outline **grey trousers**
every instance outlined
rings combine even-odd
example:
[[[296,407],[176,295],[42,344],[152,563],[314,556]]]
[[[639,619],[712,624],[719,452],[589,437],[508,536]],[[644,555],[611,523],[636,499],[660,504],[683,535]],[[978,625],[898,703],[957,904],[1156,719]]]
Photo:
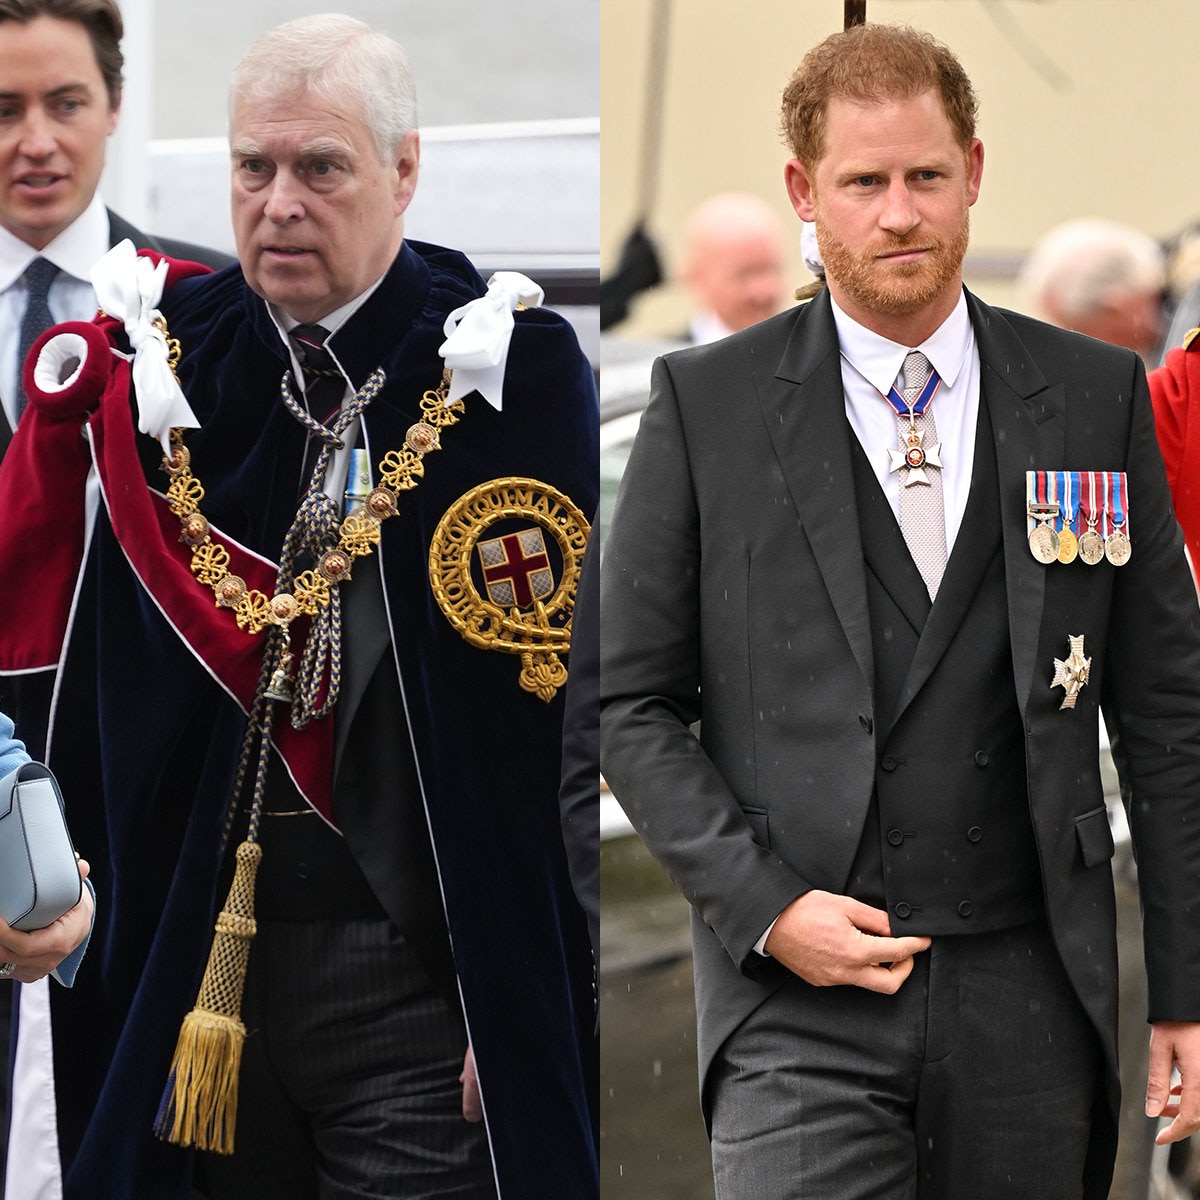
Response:
[[[399,1200],[496,1200],[484,1126],[468,1124],[462,1116],[460,1074],[467,1041],[460,1015],[436,991],[415,955],[387,920],[333,920],[294,922],[261,921],[251,952],[243,1016],[248,1032],[243,1054],[234,1156],[201,1155],[200,1180],[212,1200],[357,1200],[363,1196]]]
[[[849,987],[818,989],[796,979],[776,993],[747,1019],[722,1049],[711,1075],[712,1149],[717,1200],[1080,1200],[1092,1115],[1102,1070],[1100,1044],[1068,981],[1043,924],[993,934],[935,938],[895,997]]]

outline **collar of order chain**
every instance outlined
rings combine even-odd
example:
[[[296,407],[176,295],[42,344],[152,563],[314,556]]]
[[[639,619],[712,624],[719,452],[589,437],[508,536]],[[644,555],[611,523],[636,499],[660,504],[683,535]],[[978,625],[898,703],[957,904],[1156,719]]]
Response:
[[[425,391],[421,401],[422,418],[408,429],[403,447],[388,452],[379,465],[379,482],[361,506],[344,518],[336,529],[337,537],[315,559],[315,566],[296,575],[287,591],[278,589],[272,597],[247,585],[242,578],[229,572],[231,557],[228,550],[213,538],[210,524],[199,508],[206,492],[200,480],[191,470],[189,450],[183,442],[184,429],[171,430],[172,455],[164,457],[161,469],[171,478],[166,492],[170,508],[181,524],[180,540],[191,548],[191,568],[199,582],[211,587],[218,606],[232,610],[238,626],[253,636],[272,624],[286,629],[298,615],[315,615],[330,602],[331,590],[350,576],[353,560],[371,553],[380,539],[380,523],[398,512],[398,493],[416,488],[424,474],[424,454],[441,448],[439,431],[457,422],[464,408],[461,400],[445,404],[452,372],[445,370],[438,388]],[[381,388],[385,379],[382,370],[376,370],[342,414],[352,420]],[[340,438],[326,444],[326,450],[341,448]],[[301,505],[301,512],[315,492],[311,486]],[[290,389],[286,375],[281,389],[290,400]],[[325,461],[318,461],[317,472],[324,473]]]

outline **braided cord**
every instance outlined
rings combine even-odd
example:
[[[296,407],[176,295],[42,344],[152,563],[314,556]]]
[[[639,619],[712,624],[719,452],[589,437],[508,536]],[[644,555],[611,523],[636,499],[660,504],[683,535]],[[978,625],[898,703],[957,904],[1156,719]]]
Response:
[[[338,541],[341,518],[336,502],[322,490],[331,453],[345,445],[341,437],[384,385],[384,372],[378,368],[340,411],[331,428],[313,419],[294,398],[291,373],[286,371],[281,381],[281,397],[290,414],[322,440],[322,447],[313,468],[308,489],[285,539],[276,584],[276,592],[287,592],[293,587],[297,556],[305,550],[317,563]],[[291,706],[291,722],[297,730],[331,712],[339,697],[342,665],[340,578],[330,580],[330,601],[315,613],[297,673],[295,691]],[[328,681],[322,698],[322,681]]]

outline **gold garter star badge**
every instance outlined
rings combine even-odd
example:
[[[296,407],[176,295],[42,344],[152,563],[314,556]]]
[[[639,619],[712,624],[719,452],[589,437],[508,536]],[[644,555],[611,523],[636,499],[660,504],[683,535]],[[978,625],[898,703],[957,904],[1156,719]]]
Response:
[[[548,702],[566,681],[567,673],[560,656],[569,652],[571,619],[580,566],[590,528],[584,514],[567,496],[545,483],[520,476],[490,480],[460,497],[442,517],[432,539],[429,557],[430,583],[438,606],[465,641],[478,648],[521,656],[519,684],[522,689]]]
[[[1083,654],[1084,635],[1075,636],[1069,635],[1070,654],[1066,660],[1054,659],[1055,671],[1051,684],[1051,688],[1060,686],[1065,689],[1065,695],[1059,710],[1074,709],[1080,690],[1089,682],[1091,659]]]

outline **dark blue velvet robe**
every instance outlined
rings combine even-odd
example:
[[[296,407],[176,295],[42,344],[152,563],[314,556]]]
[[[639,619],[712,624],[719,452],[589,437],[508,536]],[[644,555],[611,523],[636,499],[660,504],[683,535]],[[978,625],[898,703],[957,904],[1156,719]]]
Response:
[[[477,1058],[502,1200],[567,1200],[597,1195],[595,1046],[590,958],[585,924],[568,882],[557,815],[563,695],[548,704],[518,689],[516,657],[473,648],[452,628],[430,592],[428,557],[433,528],[457,498],[483,481],[528,475],[557,487],[590,517],[597,501],[597,408],[592,375],[568,325],[549,312],[517,313],[501,414],[473,393],[416,490],[402,494],[399,515],[384,522],[379,555],[394,622],[395,648],[438,863],[461,995]],[[100,904],[91,949],[73,991],[54,990],[55,1071],[66,1200],[185,1200],[191,1154],[156,1140],[151,1131],[181,1019],[193,1005],[222,895],[221,827],[246,715],[162,614],[151,581],[137,579],[102,507],[65,653],[49,757],[69,798],[73,839],[90,860]],[[286,355],[264,305],[234,268],[174,285],[161,303],[171,332],[181,342],[180,382],[203,427],[187,434],[194,472],[207,490],[201,510],[222,532],[275,562],[294,511],[305,434],[278,399]],[[335,337],[336,352],[358,387],[380,365],[388,381],[363,418],[372,464],[402,444],[422,394],[440,381],[444,316],[483,291],[479,277],[458,253],[407,242],[378,290]],[[147,484],[164,491],[157,442],[137,434]]]

